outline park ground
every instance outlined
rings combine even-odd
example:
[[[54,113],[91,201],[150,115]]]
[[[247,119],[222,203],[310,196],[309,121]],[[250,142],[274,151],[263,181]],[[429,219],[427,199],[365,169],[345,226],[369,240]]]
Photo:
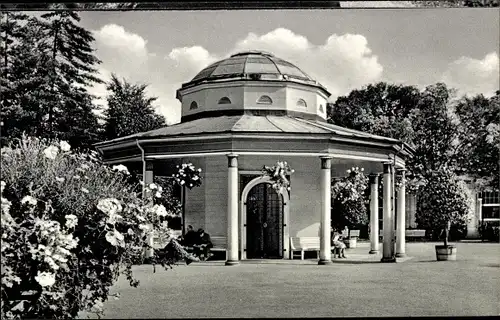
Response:
[[[157,267],[155,274],[151,265],[135,266],[135,274],[141,282],[138,288],[130,287],[126,279],[120,278],[110,293],[120,292],[121,296],[119,300],[112,299],[104,304],[105,318],[139,318],[284,317],[343,317],[430,316],[500,316],[500,243],[461,242],[456,244],[458,249],[457,261],[437,262],[434,250],[435,243],[407,243],[407,253],[410,258],[398,263],[380,263],[380,256],[368,255],[369,243],[359,243],[357,248],[347,250],[348,260],[335,260],[334,264],[327,266],[318,266],[316,259],[277,261],[248,261],[236,266],[224,266],[224,261],[217,261],[179,265],[168,271]]]

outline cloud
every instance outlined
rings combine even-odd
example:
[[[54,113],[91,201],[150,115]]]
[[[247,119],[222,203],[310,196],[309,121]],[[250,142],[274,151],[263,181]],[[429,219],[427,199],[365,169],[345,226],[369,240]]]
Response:
[[[98,53],[98,57],[103,61],[104,68],[116,72],[125,77],[131,77],[136,75],[134,70],[146,70],[146,65],[153,54],[148,52],[147,41],[139,35],[127,31],[124,27],[114,24],[107,24],[99,30],[94,30],[93,33],[95,40],[95,46]]]
[[[495,91],[499,89],[499,56],[497,52],[492,52],[485,55],[485,57],[481,60],[469,57],[462,57],[450,63],[447,69],[443,74],[442,79],[446,84],[457,89],[459,94],[475,95],[476,94],[482,93],[486,96],[490,96],[494,95]]]
[[[159,98],[156,102],[157,110],[165,116],[169,125],[180,121],[180,103],[175,97],[176,90],[184,83],[189,81],[203,68],[216,61],[226,58],[232,53],[248,50],[265,50],[294,64],[326,87],[332,94],[332,101],[339,95],[346,94],[353,89],[381,79],[383,68],[369,47],[368,41],[364,36],[356,34],[331,35],[320,45],[313,44],[304,36],[284,28],[279,28],[264,34],[249,33],[246,37],[235,43],[227,53],[217,55],[198,45],[172,48],[165,57],[148,51],[147,42],[143,37],[126,30],[121,26],[109,24],[94,32],[98,56],[103,62],[101,69],[104,78],[109,78],[110,71],[135,83],[149,83],[148,94]],[[99,85],[91,89],[94,94],[106,95],[105,85]]]
[[[138,56],[147,56],[147,51],[146,47],[147,41],[143,38],[136,34],[128,32],[121,26],[114,24],[107,24],[93,34],[98,44],[106,47],[123,50],[133,53]]]
[[[208,65],[216,61],[218,58],[212,55],[204,48],[200,46],[193,46],[191,47],[174,48],[168,55],[165,59],[170,60],[174,63],[176,68],[188,68],[190,73],[196,73]]]
[[[266,34],[259,36],[250,32],[247,37],[236,44],[233,52],[252,49],[272,52],[277,56],[292,63],[321,83],[332,93],[332,100],[339,95],[347,94],[350,90],[381,79],[383,68],[378,59],[372,52],[365,37],[357,34],[346,34],[340,35],[334,34],[327,38],[324,44],[318,45],[313,44],[305,37],[283,28],[279,28]]]

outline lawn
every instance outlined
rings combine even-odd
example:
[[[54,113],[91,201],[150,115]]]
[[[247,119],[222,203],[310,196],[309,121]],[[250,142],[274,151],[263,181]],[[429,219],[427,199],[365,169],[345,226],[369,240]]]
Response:
[[[169,271],[158,269],[154,275],[151,266],[136,266],[135,271],[142,284],[137,288],[129,287],[125,279],[120,279],[111,292],[121,292],[121,299],[108,301],[104,306],[105,318],[153,318],[252,317],[320,317],[417,316],[465,316],[500,315],[500,245],[491,243],[458,243],[458,261],[435,262],[434,243],[408,243],[406,252],[413,258],[401,263],[377,263],[367,254],[366,264],[361,261],[345,261],[328,266],[318,266],[314,260],[283,263],[244,263],[237,266],[227,267],[221,262],[194,263],[188,266],[180,265]],[[361,255],[367,252],[369,244],[365,243],[347,252],[353,255]]]

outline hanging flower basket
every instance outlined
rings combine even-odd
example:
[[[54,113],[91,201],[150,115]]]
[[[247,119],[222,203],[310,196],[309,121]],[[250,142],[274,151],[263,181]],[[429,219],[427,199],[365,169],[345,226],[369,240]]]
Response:
[[[177,184],[184,186],[190,189],[196,187],[201,186],[202,182],[200,177],[202,169],[200,168],[196,169],[192,163],[183,163],[181,166],[177,165],[178,172],[173,175]]]
[[[271,166],[264,166],[262,170],[264,176],[269,176],[272,183],[272,187],[278,192],[283,191],[281,190],[285,189],[290,192],[290,182],[287,178],[287,176],[290,176],[294,171],[288,164],[286,161],[278,161],[275,166],[269,167]]]

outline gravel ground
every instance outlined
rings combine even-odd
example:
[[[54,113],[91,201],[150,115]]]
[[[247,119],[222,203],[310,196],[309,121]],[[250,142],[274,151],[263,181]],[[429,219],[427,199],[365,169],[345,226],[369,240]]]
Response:
[[[434,316],[467,316],[500,315],[500,244],[486,243],[458,243],[457,261],[437,262],[434,250],[435,243],[407,243],[407,254],[412,258],[400,263],[378,263],[373,255],[367,255],[369,243],[360,243],[357,248],[346,252],[356,259],[341,261],[328,266],[318,266],[316,260],[294,261],[271,263],[249,262],[227,267],[221,262],[194,263],[188,266],[180,265],[171,270],[165,271],[159,268],[153,275],[151,266],[144,265],[135,267],[135,273],[141,283],[138,288],[129,287],[125,279],[120,279],[110,292],[121,292],[120,300],[110,300],[104,304],[105,318],[194,318],[217,317],[339,317]],[[358,258],[365,255],[365,260]]]

